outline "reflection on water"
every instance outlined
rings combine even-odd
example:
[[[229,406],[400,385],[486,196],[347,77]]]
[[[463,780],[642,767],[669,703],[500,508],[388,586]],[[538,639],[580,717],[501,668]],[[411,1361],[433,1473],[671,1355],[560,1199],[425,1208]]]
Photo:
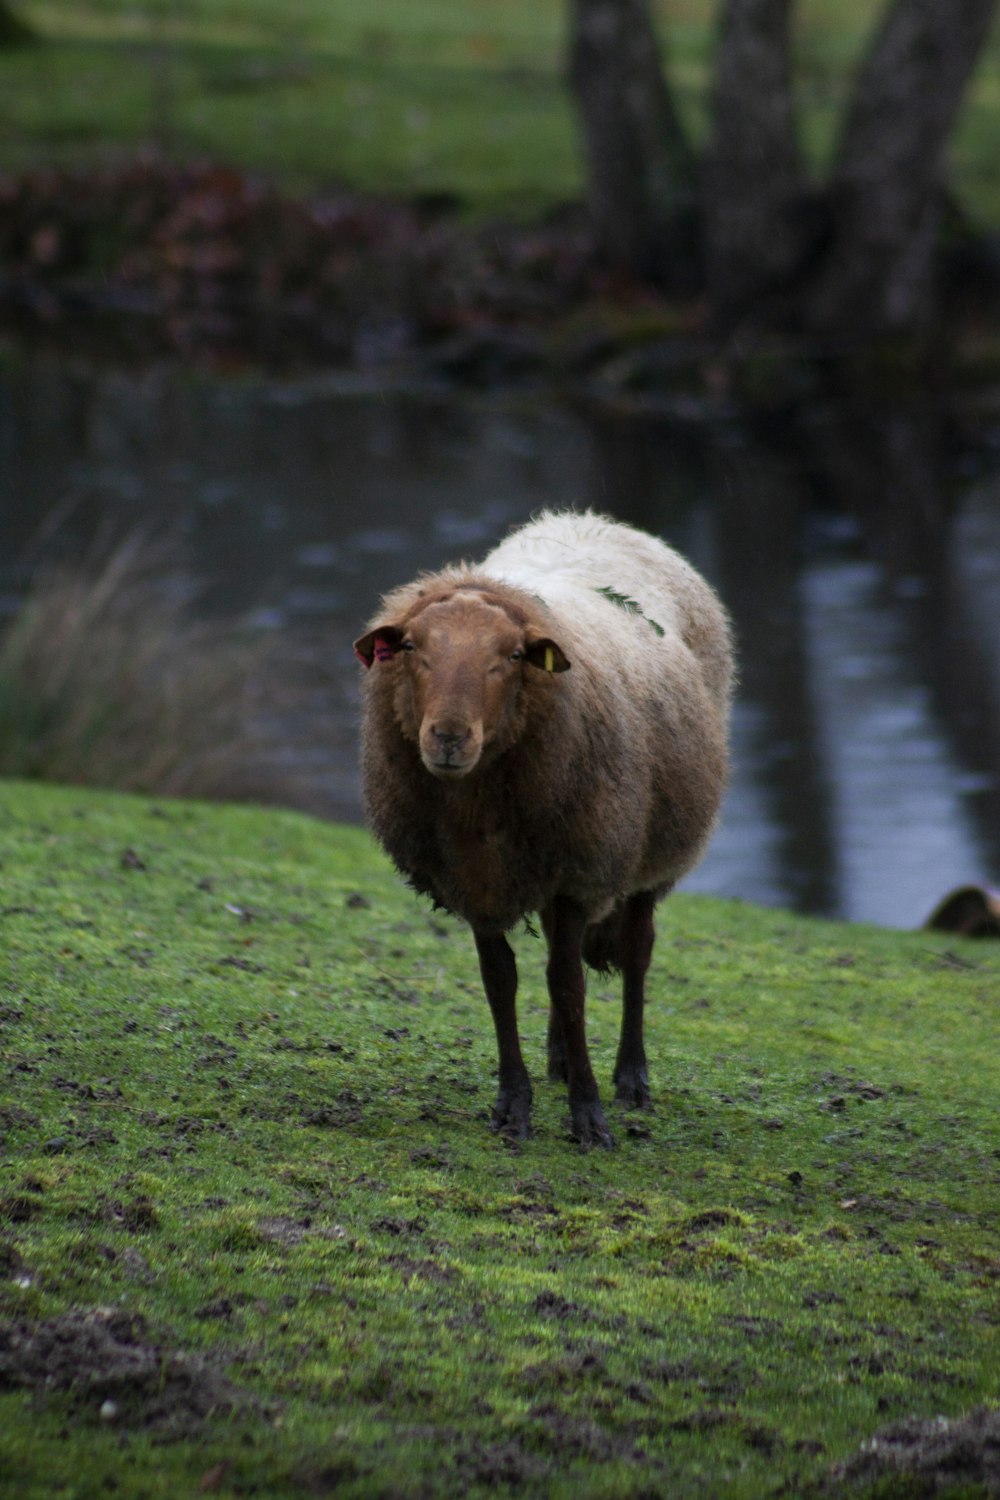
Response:
[[[978,845],[965,797],[966,780],[957,770],[943,726],[936,719],[930,688],[921,679],[900,614],[879,598],[880,571],[872,563],[842,562],[806,567],[802,578],[809,685],[820,757],[828,790],[831,824],[839,831],[833,851],[836,904],[848,917],[891,923],[896,909],[928,910],[938,892],[969,880],[971,873],[984,867],[985,853]]]
[[[813,405],[756,428],[736,419],[710,423],[696,410],[650,416],[562,410],[550,404],[359,392],[331,379],[210,381],[161,366],[135,373],[36,359],[0,371],[0,607],[12,610],[43,544],[72,552],[105,527],[168,526],[183,538],[193,573],[207,583],[206,607],[220,613],[248,612],[275,628],[306,622],[322,630],[333,670],[319,718],[324,812],[359,817],[354,741],[356,672],[349,645],[382,590],[447,559],[480,555],[512,525],[543,505],[591,505],[667,537],[717,584],[733,613],[740,643],[742,684],[734,722],[734,777],[723,823],[708,857],[687,888],[904,927],[917,925],[950,885],[1000,878],[1000,477],[966,477],[941,414],[925,408],[880,411]]]

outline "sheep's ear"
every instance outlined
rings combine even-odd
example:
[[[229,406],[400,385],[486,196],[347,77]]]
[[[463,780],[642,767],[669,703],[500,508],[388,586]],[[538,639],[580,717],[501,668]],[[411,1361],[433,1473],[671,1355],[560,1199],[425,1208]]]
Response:
[[[354,652],[367,669],[375,662],[383,662],[391,660],[399,650],[404,634],[401,628],[393,625],[381,625],[354,641]]]
[[[531,664],[550,673],[562,672],[568,670],[571,664],[560,646],[549,637],[528,640],[525,647],[525,660]]]

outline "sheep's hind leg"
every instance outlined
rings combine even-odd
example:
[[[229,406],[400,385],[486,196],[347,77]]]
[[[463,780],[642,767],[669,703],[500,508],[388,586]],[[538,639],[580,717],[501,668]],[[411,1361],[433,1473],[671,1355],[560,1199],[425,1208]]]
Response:
[[[549,1079],[556,1082],[568,1083],[569,1074],[565,1044],[559,1019],[550,1005],[547,1038],[547,1069]]]
[[[655,935],[653,917],[655,898],[651,892],[641,892],[628,897],[623,914],[621,964],[623,979],[623,1005],[621,1034],[614,1074],[617,1102],[636,1108],[649,1108],[651,1101],[643,1037],[644,983],[651,959]]]
[[[566,1048],[560,1019],[550,1002],[547,1030],[547,1067],[548,1077],[551,1081],[567,1083],[569,1078]],[[554,919],[551,907],[542,912],[541,916],[547,944],[551,948],[554,926]]]
[[[605,1120],[587,1049],[585,1030],[585,986],[582,956],[582,944],[586,921],[582,911],[570,901],[560,897],[555,900],[545,915],[545,924],[549,945],[547,975],[552,1011],[561,1032],[568,1077],[568,1087],[573,1137],[583,1145],[599,1145],[610,1149],[614,1142]]]
[[[526,1138],[530,1130],[531,1083],[520,1050],[516,1013],[517,969],[514,955],[504,936],[474,932],[481,974],[493,1017],[497,1037],[499,1089],[491,1120],[492,1129],[520,1139]]]

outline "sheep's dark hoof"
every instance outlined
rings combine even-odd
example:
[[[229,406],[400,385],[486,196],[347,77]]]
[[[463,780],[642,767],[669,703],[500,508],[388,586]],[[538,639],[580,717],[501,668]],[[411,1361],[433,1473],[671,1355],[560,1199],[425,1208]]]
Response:
[[[591,1102],[571,1103],[571,1137],[585,1148],[597,1146],[613,1150],[615,1143],[604,1117],[600,1102],[595,1100]]]
[[[652,1107],[652,1103],[647,1072],[645,1066],[625,1066],[615,1070],[614,1080],[616,1087],[615,1102],[628,1108],[647,1110]]]
[[[501,1088],[492,1112],[491,1127],[494,1133],[503,1134],[513,1139],[526,1140],[530,1133],[530,1117],[531,1093],[512,1089]]]

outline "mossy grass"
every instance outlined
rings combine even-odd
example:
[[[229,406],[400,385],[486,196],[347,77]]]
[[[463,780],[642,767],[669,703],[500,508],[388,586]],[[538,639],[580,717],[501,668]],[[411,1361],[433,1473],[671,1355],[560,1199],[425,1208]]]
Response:
[[[179,0],[135,5],[123,0],[22,0],[20,12],[41,39],[39,47],[0,53],[0,113],[6,170],[51,163],[81,164],[151,144],[173,156],[210,156],[267,174],[298,191],[335,183],[376,191],[457,195],[471,214],[532,213],[582,193],[582,180],[574,122],[565,83],[565,6],[562,0],[471,0],[371,0],[361,8],[351,0]],[[858,58],[883,5],[866,0],[811,0],[795,9],[794,58],[798,106],[806,155],[820,170],[831,155]],[[987,221],[996,221],[1000,186],[996,174],[998,37],[983,56],[952,147],[963,202]],[[658,8],[679,106],[696,138],[703,135],[710,93],[716,7],[708,0],[672,0]]]
[[[289,1495],[601,1497],[804,1494],[871,1432],[905,1415],[957,1414],[1000,1399],[999,947],[924,933],[902,935],[679,895],[664,905],[647,1020],[656,1111],[614,1116],[617,1150],[583,1153],[568,1140],[565,1089],[545,1081],[542,945],[521,934],[521,1022],[535,1083],[534,1136],[519,1148],[487,1130],[495,1080],[492,1030],[465,929],[413,898],[363,833],[292,814],[0,782],[0,1035],[3,1051],[0,1283],[0,1492],[28,1500],[65,1496]],[[42,1386],[12,1372],[11,1335],[108,1308],[135,1319],[168,1372],[182,1358],[224,1372],[241,1397],[186,1424],[146,1405],[85,1361]],[[591,1050],[607,1091],[620,1008],[609,984],[590,983]]]

